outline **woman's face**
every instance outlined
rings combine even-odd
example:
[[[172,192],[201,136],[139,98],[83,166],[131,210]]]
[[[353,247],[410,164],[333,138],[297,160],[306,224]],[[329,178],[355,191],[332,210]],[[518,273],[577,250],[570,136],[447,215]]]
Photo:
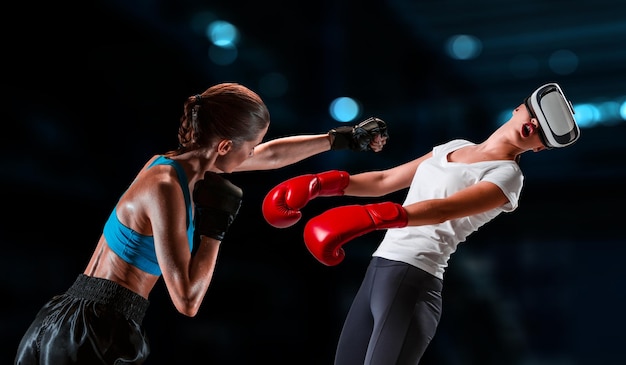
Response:
[[[230,173],[247,159],[254,156],[254,148],[261,143],[267,132],[269,127],[269,125],[260,131],[255,140],[249,141],[245,141],[239,145],[233,145],[231,149],[225,154],[218,157],[215,162],[216,167],[225,173]]]
[[[521,104],[515,111],[514,113],[518,113],[520,117],[516,122],[517,128],[527,148],[537,152],[546,149],[540,137],[540,133],[541,133],[539,124],[536,118],[525,104]]]

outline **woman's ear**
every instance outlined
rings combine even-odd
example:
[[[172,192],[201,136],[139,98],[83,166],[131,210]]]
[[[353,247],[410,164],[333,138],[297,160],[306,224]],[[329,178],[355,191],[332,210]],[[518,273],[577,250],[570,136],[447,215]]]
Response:
[[[224,139],[219,142],[217,147],[217,151],[219,155],[224,155],[228,153],[233,147],[233,143],[232,140],[228,140]]]

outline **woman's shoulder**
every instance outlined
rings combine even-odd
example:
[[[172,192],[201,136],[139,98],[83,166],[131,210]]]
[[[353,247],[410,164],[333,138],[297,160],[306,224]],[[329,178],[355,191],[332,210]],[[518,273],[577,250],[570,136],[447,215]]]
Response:
[[[159,187],[167,186],[172,184],[179,185],[179,167],[178,163],[162,155],[154,155],[146,162],[133,183],[133,185],[139,185],[143,188],[152,189]]]
[[[472,142],[464,139],[455,139],[436,146],[432,149],[434,154],[444,153],[448,153],[454,151],[458,149],[467,146],[474,145],[476,144]]]

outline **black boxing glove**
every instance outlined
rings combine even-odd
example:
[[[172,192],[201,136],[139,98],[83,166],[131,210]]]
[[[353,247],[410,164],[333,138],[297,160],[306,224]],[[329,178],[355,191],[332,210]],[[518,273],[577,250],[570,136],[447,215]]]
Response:
[[[333,129],[328,132],[332,137],[331,150],[337,150],[349,148],[354,151],[366,151],[371,150],[370,142],[378,135],[385,138],[388,138],[388,133],[386,123],[382,120],[376,117],[371,117],[354,126],[344,126]]]
[[[241,189],[216,173],[207,171],[202,179],[195,183],[192,196],[195,205],[194,222],[195,227],[194,234],[194,251],[200,241],[200,234],[221,241],[224,237],[228,229],[236,217],[241,205],[243,193]]]

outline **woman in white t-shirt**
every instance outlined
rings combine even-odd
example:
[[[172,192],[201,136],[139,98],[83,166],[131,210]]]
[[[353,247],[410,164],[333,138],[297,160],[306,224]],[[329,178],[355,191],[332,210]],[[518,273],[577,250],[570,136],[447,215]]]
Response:
[[[524,178],[517,162],[523,152],[565,147],[579,139],[580,132],[573,115],[574,111],[558,84],[550,83],[537,88],[523,103],[513,110],[511,118],[480,144],[458,139],[437,146],[421,157],[388,170],[364,172],[350,176],[347,172],[336,170],[296,177],[279,184],[267,194],[263,204],[263,214],[270,225],[281,228],[293,225],[301,218],[301,210],[308,201],[319,196],[339,196],[378,197],[408,188],[407,196],[402,205],[392,202],[363,205],[350,205],[333,208],[310,220],[304,228],[304,239],[308,249],[321,263],[331,266],[339,264],[345,256],[342,245],[357,237],[377,229],[389,229],[374,253],[360,288],[356,294],[340,335],[334,365],[399,365],[418,364],[435,333],[441,316],[443,277],[449,259],[459,244],[479,228],[503,212],[511,212],[517,208]]]

